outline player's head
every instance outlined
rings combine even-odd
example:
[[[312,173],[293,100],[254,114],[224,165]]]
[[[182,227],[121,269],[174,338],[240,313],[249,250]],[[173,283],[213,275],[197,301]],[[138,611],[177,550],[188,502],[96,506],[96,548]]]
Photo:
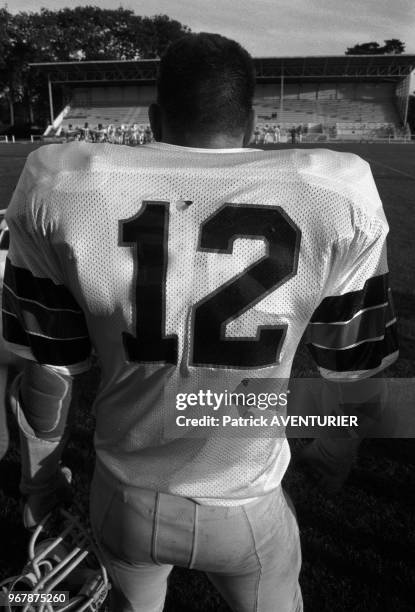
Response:
[[[182,144],[190,146],[213,146],[220,141],[223,146],[241,146],[248,143],[251,137],[254,120],[252,105],[255,83],[255,73],[252,57],[236,42],[216,34],[201,33],[186,35],[170,45],[166,53],[161,59],[157,84],[157,104],[150,106],[150,117],[152,129],[156,139],[175,144]]]

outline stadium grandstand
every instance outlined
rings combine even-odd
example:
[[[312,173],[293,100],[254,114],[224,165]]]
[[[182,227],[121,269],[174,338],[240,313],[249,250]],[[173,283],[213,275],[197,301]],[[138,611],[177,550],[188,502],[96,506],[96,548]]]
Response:
[[[374,55],[262,58],[255,58],[257,84],[254,101],[258,124],[255,133],[255,143],[340,140],[411,139],[407,120],[411,73],[415,70],[415,55],[399,55]],[[31,64],[31,69],[46,77],[48,82],[50,113],[50,124],[44,134],[44,138],[83,139],[138,144],[151,140],[147,111],[149,103],[154,100],[158,60],[138,60],[134,61],[87,61]],[[56,108],[58,99],[61,108]]]

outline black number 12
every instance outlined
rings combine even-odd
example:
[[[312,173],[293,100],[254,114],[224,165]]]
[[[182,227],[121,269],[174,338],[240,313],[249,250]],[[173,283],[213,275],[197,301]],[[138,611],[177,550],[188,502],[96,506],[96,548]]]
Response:
[[[190,365],[202,367],[225,368],[255,368],[268,366],[277,363],[286,331],[286,325],[259,326],[255,338],[225,338],[226,325],[248,310],[296,274],[301,234],[300,230],[279,206],[269,206],[238,204],[225,204],[201,225],[198,250],[231,254],[234,240],[238,238],[262,239],[266,243],[267,254],[198,303],[193,307]],[[178,336],[165,336],[166,287],[169,202],[144,201],[141,211],[131,219],[120,221],[120,246],[134,247],[136,266],[135,297],[135,336],[124,331],[123,340],[128,360],[135,362],[156,362],[178,364]]]

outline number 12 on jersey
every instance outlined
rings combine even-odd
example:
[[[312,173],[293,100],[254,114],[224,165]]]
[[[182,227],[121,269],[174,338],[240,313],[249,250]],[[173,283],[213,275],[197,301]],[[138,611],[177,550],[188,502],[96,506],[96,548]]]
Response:
[[[225,204],[203,222],[199,230],[198,251],[232,254],[234,241],[238,238],[262,239],[266,246],[266,255],[229,280],[193,306],[189,365],[199,367],[253,369],[277,364],[287,325],[269,326],[259,325],[255,338],[225,337],[226,325],[237,318],[294,276],[297,271],[301,231],[279,206],[241,204]],[[123,332],[123,341],[128,361],[143,363],[163,363],[178,364],[178,338],[174,335],[167,336],[165,332],[166,300],[166,283],[168,258],[169,203],[164,201],[144,201],[139,213],[133,217],[119,222],[120,246],[133,248],[135,263],[135,279],[134,283],[135,301],[134,319],[135,335]]]

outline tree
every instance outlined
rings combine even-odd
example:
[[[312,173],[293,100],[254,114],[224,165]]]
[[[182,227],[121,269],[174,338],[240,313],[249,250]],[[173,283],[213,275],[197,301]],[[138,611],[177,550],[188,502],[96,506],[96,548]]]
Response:
[[[389,40],[384,40],[385,44],[383,53],[386,54],[400,54],[404,53],[405,49],[405,43],[404,43],[398,39],[391,39]]]
[[[144,58],[157,58],[163,53],[167,45],[191,29],[165,15],[156,15],[152,17],[141,17],[131,10],[122,8],[112,9],[103,9],[93,6],[79,6],[55,11],[43,8],[37,13],[22,12],[12,15],[4,8],[0,9],[0,98],[7,100],[10,126],[14,124],[15,104],[33,122],[33,107],[40,109],[43,116],[47,98],[46,83],[38,78],[29,67],[29,63],[42,62],[97,60],[128,60]]]
[[[367,42],[369,43],[357,44],[353,47],[347,49],[345,53],[347,55],[365,55],[380,54],[380,45],[376,42]]]
[[[391,39],[387,40],[384,40],[384,46],[380,46],[377,42],[374,41],[366,43],[358,44],[352,47],[348,48],[345,53],[347,55],[375,55],[396,54],[400,54],[404,52],[405,48],[405,43],[404,43],[398,39]]]
[[[15,121],[15,103],[20,102],[24,99],[26,93],[25,84],[28,74],[28,62],[31,61],[32,53],[32,48],[30,42],[25,35],[24,29],[20,27],[19,21],[5,9],[0,9],[0,95],[7,100],[9,111],[9,122],[12,127]]]
[[[191,30],[186,26],[184,26],[177,21],[171,19],[166,15],[157,15],[150,18],[146,17],[142,19],[141,42],[141,56],[149,59],[161,57],[169,43],[173,42]]]
[[[29,35],[36,43],[37,56],[47,56],[47,61],[102,60],[108,59],[117,60],[158,57],[164,50],[166,45],[190,30],[185,26],[165,15],[158,15],[149,18],[136,15],[132,10],[122,8],[114,9],[102,9],[92,6],[80,6],[73,9],[67,8],[55,11],[42,8],[40,13],[18,15],[30,18],[32,31]]]

